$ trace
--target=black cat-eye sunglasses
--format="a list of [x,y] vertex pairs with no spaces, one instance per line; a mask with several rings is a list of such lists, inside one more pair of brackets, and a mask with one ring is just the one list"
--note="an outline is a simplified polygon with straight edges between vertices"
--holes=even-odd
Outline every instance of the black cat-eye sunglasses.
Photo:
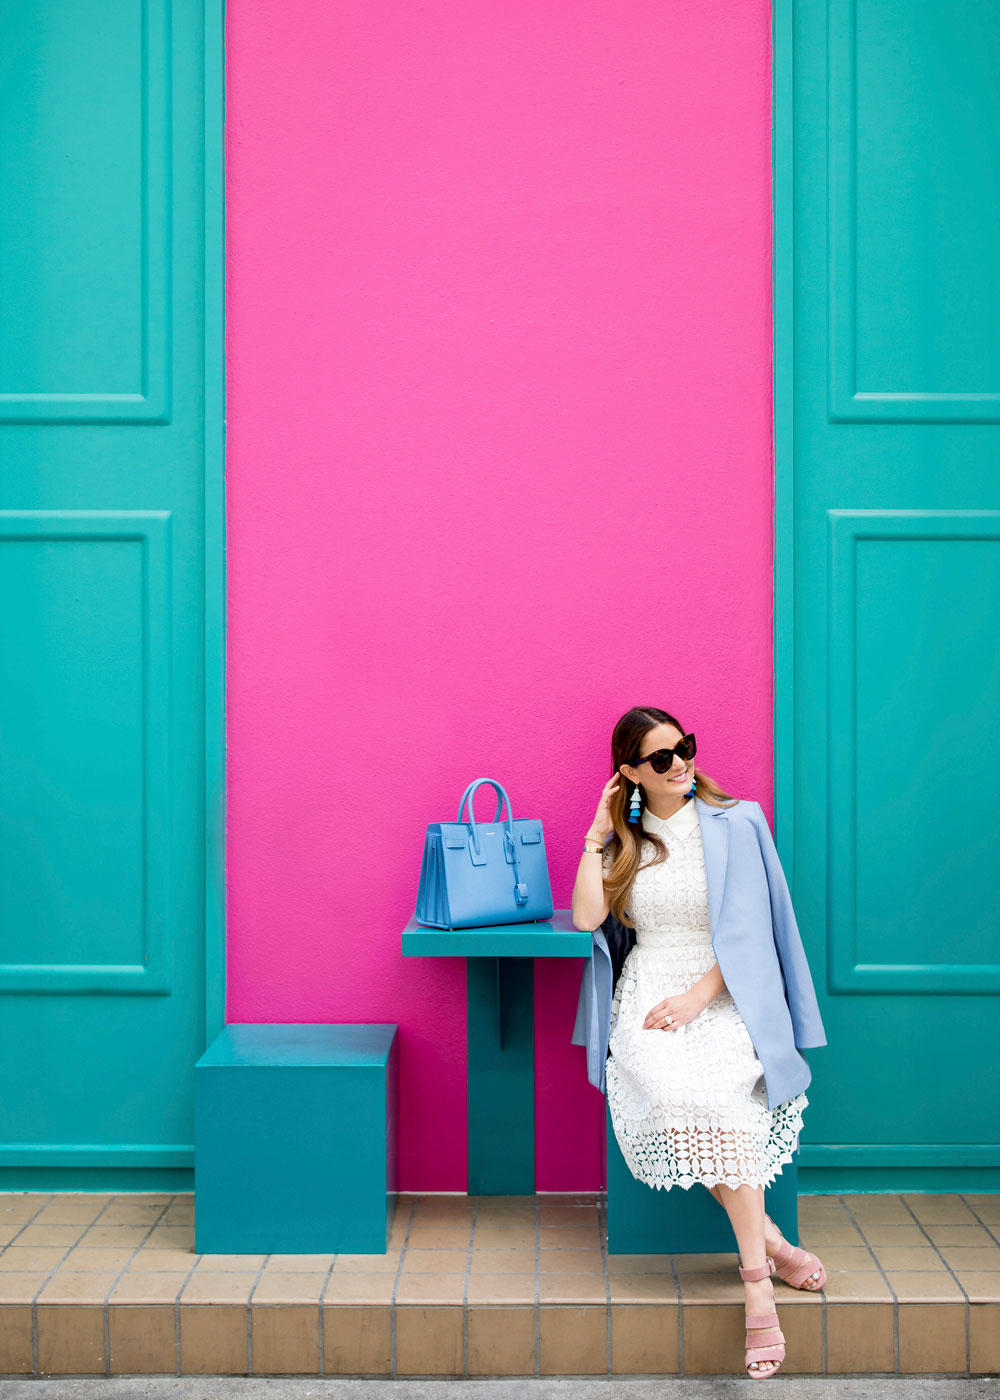
[[685,761],[694,757],[696,753],[696,743],[694,733],[689,733],[673,748],[656,750],[642,758],[633,759],[632,766],[637,767],[646,762],[650,763],[652,770],[659,774],[666,773],[672,766],[675,753]]

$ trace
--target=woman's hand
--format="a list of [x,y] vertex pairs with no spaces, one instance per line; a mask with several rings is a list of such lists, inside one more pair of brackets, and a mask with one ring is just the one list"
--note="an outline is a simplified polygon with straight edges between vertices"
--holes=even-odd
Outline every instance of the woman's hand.
[[605,841],[613,830],[613,822],[610,811],[610,802],[619,785],[617,770],[604,786],[594,819],[589,829],[589,834],[595,840]]
[[668,997],[655,1005],[648,1013],[643,1023],[643,1029],[674,1031],[693,1020],[706,1007],[703,1001],[694,991],[690,990],[683,994]]

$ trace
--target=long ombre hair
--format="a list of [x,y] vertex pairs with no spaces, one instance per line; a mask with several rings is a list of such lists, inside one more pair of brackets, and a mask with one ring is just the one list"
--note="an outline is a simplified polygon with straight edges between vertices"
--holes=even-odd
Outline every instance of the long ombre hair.
[[[632,795],[637,786],[622,772],[617,790],[612,796],[609,809],[614,828],[605,848],[611,854],[612,863],[603,883],[608,895],[611,913],[625,926],[634,927],[634,922],[625,916],[625,909],[637,871],[665,861],[669,853],[661,836],[645,829],[641,822],[642,805],[639,824],[630,824],[628,819]],[[623,763],[631,765],[639,754],[643,737],[648,731],[660,724],[672,724],[683,734],[687,732],[675,717],[656,707],[634,707],[621,717],[614,728],[611,743],[613,772],[618,772]],[[723,807],[736,804],[738,800],[725,793],[717,783],[696,767],[694,773],[697,785],[697,796],[712,805]],[[644,865],[640,864],[643,841],[654,847],[653,857]],[[644,797],[640,787],[640,803]]]

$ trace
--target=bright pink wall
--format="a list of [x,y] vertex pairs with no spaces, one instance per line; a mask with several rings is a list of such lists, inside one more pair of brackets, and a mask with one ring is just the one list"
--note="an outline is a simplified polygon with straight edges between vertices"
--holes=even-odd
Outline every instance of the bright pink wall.
[[[766,0],[493,0],[477,4],[391,0],[229,0],[227,24],[228,684],[228,1020],[398,1022],[400,1036],[402,1189],[465,1190],[465,970],[462,960],[402,959],[399,932],[412,912],[426,823],[453,818],[465,784],[484,773],[505,783],[516,815],[543,819],[556,906],[568,907],[582,840],[609,769],[610,728],[633,703],[662,705],[699,735],[699,764],[737,795],[771,803],[770,15]],[[586,1081],[583,1051],[570,1043],[582,963],[536,964],[538,1190],[599,1188],[604,1100]]]

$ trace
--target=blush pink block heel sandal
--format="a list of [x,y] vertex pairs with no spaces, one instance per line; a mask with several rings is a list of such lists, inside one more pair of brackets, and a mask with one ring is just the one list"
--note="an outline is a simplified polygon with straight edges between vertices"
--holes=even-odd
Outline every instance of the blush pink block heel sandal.
[[[810,1291],[817,1291],[825,1285],[827,1275],[824,1267],[816,1255],[799,1246],[793,1246],[783,1239],[773,1258],[777,1276],[794,1288]],[[818,1276],[813,1280],[813,1273]]]
[[[748,1375],[755,1379],[765,1379],[775,1374],[785,1358],[785,1340],[779,1325],[779,1319],[776,1311],[772,1309],[770,1313],[746,1315],[746,1342],[745,1363]],[[757,1281],[768,1277],[775,1272],[774,1260],[768,1256],[765,1265],[746,1268],[738,1265],[741,1278],[745,1281]],[[765,1360],[778,1363],[765,1372],[755,1368],[757,1364]]]

